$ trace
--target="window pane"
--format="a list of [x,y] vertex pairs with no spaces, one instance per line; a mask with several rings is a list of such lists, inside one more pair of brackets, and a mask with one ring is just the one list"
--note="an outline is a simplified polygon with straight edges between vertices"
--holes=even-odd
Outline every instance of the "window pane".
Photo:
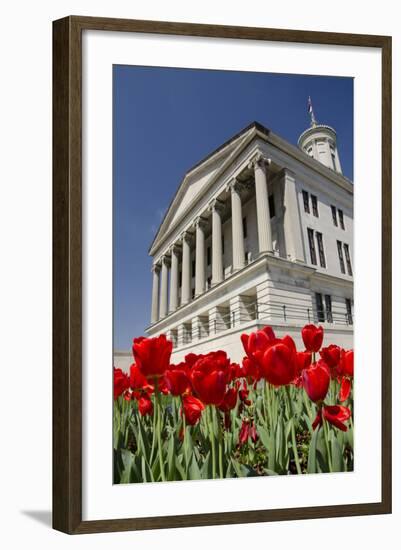
[[343,211],[339,209],[338,208],[339,219],[341,228],[344,230],[345,230],[344,219],[343,215]]
[[335,226],[338,226],[337,217],[337,210],[335,206],[331,205],[332,216],[333,222]]
[[243,234],[244,238],[247,238],[247,220],[245,216],[243,219]]
[[317,240],[318,248],[320,263],[321,267],[325,268],[326,266],[325,256],[323,242],[323,238],[321,233],[320,232],[316,232],[316,236]]
[[346,299],[345,302],[346,302],[347,320],[348,324],[353,324],[352,307],[351,299]]
[[344,249],[347,266],[347,270],[349,275],[352,276],[353,274],[352,269],[350,256],[349,249],[349,245],[344,243]]
[[325,302],[326,314],[327,322],[331,323],[333,322],[332,309],[332,305],[331,296],[329,295],[325,295]]
[[310,228],[307,229],[308,233],[308,237],[310,252],[311,263],[314,265],[317,265],[316,254],[314,239],[313,230]]
[[307,191],[304,190],[302,191],[303,197],[304,208],[305,212],[310,213],[309,200],[309,195]]
[[313,214],[315,217],[319,217],[318,208],[318,203],[317,198],[315,195],[311,195],[312,205],[312,210]]
[[316,304],[317,319],[320,323],[325,321],[325,316],[324,309],[323,305],[322,294],[318,293],[315,294]]
[[341,273],[345,274],[345,269],[344,260],[343,256],[342,245],[341,241],[337,241],[338,256],[339,258]]

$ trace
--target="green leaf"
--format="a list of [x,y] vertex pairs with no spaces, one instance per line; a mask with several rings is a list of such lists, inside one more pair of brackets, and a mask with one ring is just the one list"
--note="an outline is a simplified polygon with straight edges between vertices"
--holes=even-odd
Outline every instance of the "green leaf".
[[194,480],[198,480],[202,478],[201,472],[198,465],[196,460],[195,455],[192,455],[192,459],[190,463],[189,472],[189,479]]
[[340,472],[345,471],[345,466],[343,456],[342,449],[337,438],[333,435],[331,442],[332,464],[334,472]]
[[177,477],[176,480],[184,480],[186,479],[186,475],[185,470],[181,462],[182,455],[178,455],[180,456],[176,456],[175,463],[176,468],[177,472],[180,476],[181,477]]
[[168,476],[168,480],[174,480],[176,468],[175,467],[175,438],[173,433],[172,433],[169,440],[168,447],[167,458]]
[[318,435],[320,430],[319,426],[313,433],[310,444],[309,449],[308,456],[307,473],[317,473],[317,460],[316,456],[317,446]]

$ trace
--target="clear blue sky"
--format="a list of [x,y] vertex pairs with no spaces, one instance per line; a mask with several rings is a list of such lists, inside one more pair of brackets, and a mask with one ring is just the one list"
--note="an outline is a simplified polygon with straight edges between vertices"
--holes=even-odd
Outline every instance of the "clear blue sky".
[[318,122],[333,126],[337,133],[339,153],[344,174],[353,180],[353,80],[349,78],[287,75],[259,73],[123,66],[113,66],[113,161],[114,279],[114,348],[120,350],[130,349],[132,338],[143,334],[150,321],[151,278],[151,259],[148,255],[148,249],[168,205],[185,172],[194,164],[253,121],[257,121],[295,145],[299,135],[310,123],[307,111],[307,99],[310,94]]

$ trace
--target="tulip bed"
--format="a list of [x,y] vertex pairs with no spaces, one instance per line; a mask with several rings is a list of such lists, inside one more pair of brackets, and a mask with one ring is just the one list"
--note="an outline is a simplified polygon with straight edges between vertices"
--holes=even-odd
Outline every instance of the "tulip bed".
[[222,478],[351,471],[353,467],[353,350],[346,350],[334,345],[323,346],[324,332],[322,327],[307,324],[302,330],[303,350],[297,350],[292,337],[277,338],[270,326],[241,338],[245,354],[242,364],[232,363],[223,350],[201,355],[189,353],[179,365],[170,364],[172,343],[163,335],[153,338],[135,338],[133,342],[133,363],[128,374],[114,368],[114,483],[123,483]]

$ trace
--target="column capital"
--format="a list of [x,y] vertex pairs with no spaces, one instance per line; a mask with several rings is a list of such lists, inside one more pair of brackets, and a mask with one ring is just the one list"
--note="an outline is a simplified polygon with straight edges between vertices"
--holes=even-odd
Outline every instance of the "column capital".
[[170,258],[166,255],[168,254],[166,254],[161,257],[161,262],[162,266],[165,265],[168,267],[170,266]]
[[180,239],[182,243],[185,242],[189,244],[191,244],[193,237],[192,233],[191,233],[188,231],[182,231],[184,232],[180,235]]
[[258,152],[254,158],[248,163],[248,168],[250,169],[254,169],[258,166],[264,169],[266,169],[271,163],[271,159],[266,157],[260,152]]
[[282,173],[284,177],[289,177],[295,180],[296,178],[295,173],[290,169],[286,167],[285,166],[282,170]]
[[176,255],[180,253],[182,249],[182,245],[179,243],[175,243],[171,245],[169,249],[169,252],[172,256],[172,254],[176,254]]
[[217,213],[221,213],[224,211],[225,207],[225,206],[224,202],[216,198],[210,201],[208,206],[208,210],[212,212],[215,211],[219,212]]
[[151,271],[154,273],[159,273],[161,268],[160,264],[156,263],[154,263],[151,268]]
[[234,178],[226,185],[226,190],[231,192],[232,193],[236,192],[240,194],[243,191],[249,187],[244,183],[240,181],[236,178]]
[[200,216],[196,217],[194,223],[195,228],[205,229],[207,226],[207,220],[203,218]]

